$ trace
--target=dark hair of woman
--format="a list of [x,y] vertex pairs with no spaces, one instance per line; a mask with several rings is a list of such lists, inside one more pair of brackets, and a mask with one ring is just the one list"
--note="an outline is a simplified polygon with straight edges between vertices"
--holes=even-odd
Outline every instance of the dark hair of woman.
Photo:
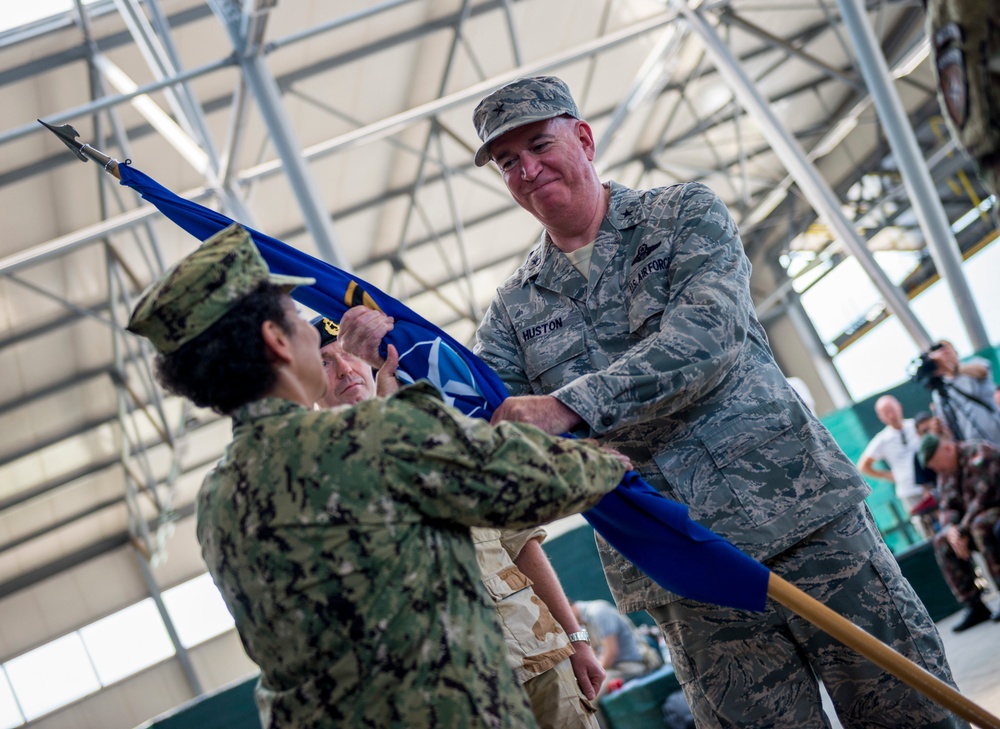
[[276,376],[260,331],[264,321],[274,321],[286,334],[292,331],[282,303],[284,293],[280,287],[264,282],[207,330],[171,353],[157,355],[155,365],[157,378],[163,387],[172,393],[186,397],[200,407],[207,407],[221,414],[227,414],[245,404],[261,398],[275,385]]

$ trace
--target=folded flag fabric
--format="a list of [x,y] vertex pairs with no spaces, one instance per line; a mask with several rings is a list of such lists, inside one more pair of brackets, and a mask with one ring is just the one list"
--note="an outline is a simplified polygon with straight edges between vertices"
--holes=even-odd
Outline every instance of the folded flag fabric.
[[[764,610],[769,574],[767,568],[688,516],[687,506],[663,497],[635,472],[628,472],[619,486],[583,515],[605,540],[665,589],[687,598],[734,608],[758,611]],[[377,308],[395,319],[394,329],[386,339],[401,353],[398,374],[403,381],[430,380],[450,403],[466,414],[487,419],[508,394],[500,378],[465,346],[394,298],[358,278],[260,232],[247,228],[270,269],[277,274],[315,277],[317,284],[294,290],[293,298],[324,316],[338,320],[350,306],[361,305]],[[118,165],[122,184],[135,190],[173,222],[199,240],[205,240],[234,222],[224,215],[178,196],[129,164]]]

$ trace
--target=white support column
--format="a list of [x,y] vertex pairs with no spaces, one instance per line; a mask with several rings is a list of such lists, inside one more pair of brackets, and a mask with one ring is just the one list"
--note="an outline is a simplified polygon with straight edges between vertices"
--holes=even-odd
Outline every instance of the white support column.
[[702,38],[707,52],[714,62],[721,76],[727,81],[734,93],[759,126],[763,135],[815,210],[856,258],[884,298],[887,307],[899,320],[920,349],[925,349],[931,342],[930,336],[909,307],[907,299],[879,266],[864,242],[841,210],[840,203],[829,184],[809,162],[800,145],[778,119],[768,103],[754,86],[715,30],[701,14],[689,8],[684,0],[672,0],[672,4],[682,13],[692,29]]
[[837,0],[844,24],[854,44],[859,68],[866,82],[912,203],[912,207],[925,238],[928,249],[939,273],[949,289],[975,351],[986,349],[991,344],[961,267],[961,252],[921,151],[878,43],[860,0]]
[[291,122],[281,102],[280,88],[265,63],[256,35],[261,26],[235,6],[231,0],[209,0],[212,9],[228,31],[248,87],[252,92],[302,212],[305,225],[316,245],[321,258],[335,266],[346,270],[350,267],[339,246],[329,212],[325,209],[293,131]]

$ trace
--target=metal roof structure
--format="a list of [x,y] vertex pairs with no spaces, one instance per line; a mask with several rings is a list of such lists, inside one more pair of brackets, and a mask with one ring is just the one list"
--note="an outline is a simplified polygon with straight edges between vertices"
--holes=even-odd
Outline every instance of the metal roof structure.
[[[540,236],[538,223],[514,205],[494,167],[475,168],[472,108],[485,93],[519,76],[551,73],[566,79],[596,134],[601,175],[637,188],[703,180],[730,205],[755,268],[755,292],[762,318],[774,321],[795,308],[797,291],[779,260],[802,250],[828,267],[851,255],[870,261],[870,248],[902,245],[926,253],[902,288],[886,285],[886,313],[907,318],[906,295],[997,234],[987,214],[927,247],[928,234],[964,215],[989,197],[941,121],[919,1],[907,0],[740,0],[695,2],[652,0],[144,0],[81,0],[69,11],[0,34],[0,207],[4,218],[0,247],[0,598],[127,542],[154,558],[167,541],[170,522],[189,514],[201,476],[229,439],[229,421],[165,395],[153,384],[148,349],[120,328],[139,292],[162,270],[198,245],[93,164],[82,164],[34,120],[74,125],[84,141],[134,165],[170,188],[370,280],[464,342],[470,340],[496,286],[514,270]],[[906,123],[893,127],[876,103],[895,99]],[[928,177],[929,189],[903,185],[906,162]],[[888,71],[880,72],[863,52],[866,33]],[[867,73],[877,73],[888,88],[873,96]],[[871,323],[843,335],[844,347]],[[919,321],[907,325],[919,340]]]

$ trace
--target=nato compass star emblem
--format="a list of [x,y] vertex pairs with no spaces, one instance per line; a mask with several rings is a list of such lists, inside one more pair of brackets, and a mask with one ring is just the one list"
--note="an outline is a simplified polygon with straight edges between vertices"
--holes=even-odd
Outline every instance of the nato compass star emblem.
[[457,408],[468,416],[481,416],[489,404],[477,385],[473,373],[463,359],[446,343],[440,337],[435,339],[418,342],[400,355],[398,375],[400,379],[410,384],[422,379],[430,381],[441,393],[446,403]]

